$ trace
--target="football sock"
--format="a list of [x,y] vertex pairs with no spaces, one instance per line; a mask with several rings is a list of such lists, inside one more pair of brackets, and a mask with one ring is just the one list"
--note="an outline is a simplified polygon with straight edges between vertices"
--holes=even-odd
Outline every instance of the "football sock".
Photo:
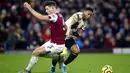
[[63,62],[63,66],[67,66],[64,64]]
[[52,60],[52,65],[55,66],[56,66],[56,65],[58,61],[59,60],[53,59]]
[[37,62],[38,61],[38,57],[34,56],[32,56],[28,65],[26,69],[27,71],[31,71],[31,70]]
[[78,55],[79,54],[75,54],[71,53],[64,63],[66,65],[72,62]]

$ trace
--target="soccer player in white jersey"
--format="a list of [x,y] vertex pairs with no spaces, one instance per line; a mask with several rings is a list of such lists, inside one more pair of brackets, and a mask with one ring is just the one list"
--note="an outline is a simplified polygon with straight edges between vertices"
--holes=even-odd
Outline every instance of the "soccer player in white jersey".
[[[73,14],[65,23],[67,26],[66,38],[65,42],[65,46],[66,46],[69,51],[70,49],[70,54],[66,60],[64,62],[61,68],[62,68],[62,72],[65,73],[67,73],[66,69],[66,65],[67,65],[73,61],[78,55],[80,52],[80,50],[77,44],[76,43],[75,39],[73,38],[78,37],[79,37],[81,32],[78,30],[84,30],[87,25],[85,24],[87,23],[83,23],[86,21],[91,17],[93,13],[93,9],[88,7],[89,8],[87,8],[82,12],[78,12]],[[56,65],[57,62],[55,61],[51,61],[53,62],[51,63]]]
[[[24,3],[24,7],[28,9],[31,14],[35,17],[40,20],[48,21],[50,26],[51,36],[51,40],[45,43],[41,46],[37,48],[33,51],[32,56],[28,65],[24,70],[17,72],[20,73],[31,73],[32,68],[34,67],[38,60],[38,57],[45,57],[47,55],[52,56],[54,54],[58,54],[62,52],[64,47],[65,47],[65,34],[66,32],[64,19],[62,15],[56,11],[56,3],[53,1],[48,1],[44,3],[44,6],[46,11],[48,15],[43,15],[37,12],[33,9],[31,7],[27,2]],[[53,71],[55,67],[54,68],[53,66],[51,71]]]

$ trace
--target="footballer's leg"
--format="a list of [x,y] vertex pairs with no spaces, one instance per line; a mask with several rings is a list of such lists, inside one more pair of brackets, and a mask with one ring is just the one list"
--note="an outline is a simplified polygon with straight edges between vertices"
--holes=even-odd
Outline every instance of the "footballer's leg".
[[55,73],[55,67],[59,59],[59,56],[61,55],[57,54],[52,54],[52,66],[50,70],[50,73]]
[[80,50],[77,44],[73,44],[70,49],[70,55],[69,56],[64,63],[66,65],[70,63],[77,57],[80,52]]
[[38,56],[44,55],[46,52],[44,48],[45,47],[40,47],[38,48],[37,48],[33,51],[32,56],[27,67],[23,70],[18,72],[19,73],[31,73],[32,68],[34,67],[38,60]]
[[44,48],[45,47],[41,47],[37,48],[33,51],[32,56],[28,65],[26,69],[27,71],[31,71],[31,70],[37,62],[38,60],[38,55],[40,58],[40,56],[45,54],[46,52]]
[[61,53],[58,61],[59,65],[59,69],[61,69],[62,65],[64,62],[64,55],[65,57],[68,53],[67,48],[65,46],[64,49],[62,53]]
[[57,62],[59,63],[59,69],[61,69],[61,65],[63,64],[64,60],[64,56],[67,55],[68,51],[67,53],[67,49],[68,48],[64,47],[63,52],[59,54],[59,56],[56,60],[54,56],[52,59],[52,66],[56,66]]
[[[55,67],[58,61],[59,65],[59,68],[61,68],[61,64],[62,65],[64,61],[63,57],[63,53],[61,56],[61,54],[65,48],[65,44],[64,46],[60,46],[62,47],[59,46],[60,47],[59,50],[62,50],[56,54],[53,54],[52,60],[52,64],[51,71],[49,72],[54,73],[55,73]],[[57,48],[58,51],[58,47]]]
[[59,59],[59,55],[57,59],[56,60],[53,56],[52,61],[52,66],[50,72],[51,73],[55,73],[55,67]]
[[65,42],[65,46],[70,50],[70,54],[63,64],[62,67],[62,71],[63,73],[67,73],[66,70],[66,65],[72,62],[78,55],[80,51],[79,47],[78,46],[73,38],[69,38],[71,39],[67,39]]
[[59,54],[57,58],[54,57],[56,56],[52,57],[52,64],[51,71],[49,72],[54,73],[55,73],[55,67],[58,61],[59,65],[59,69],[61,69],[62,65],[64,62],[64,56],[67,55],[68,51],[67,53],[67,48],[65,46],[63,52]]
[[70,54],[68,58],[65,60],[64,64],[66,65],[70,63],[77,57],[80,52],[80,50],[78,46],[73,38],[69,38],[71,39],[67,39],[65,43],[65,46],[70,50]]
[[46,42],[46,43],[41,46],[42,47],[37,48],[33,51],[32,56],[27,67],[23,70],[18,72],[19,73],[31,73],[32,68],[34,67],[38,60],[38,57],[43,57],[45,54],[50,52],[50,50],[48,49],[46,49],[50,44],[51,46],[50,42]]
[[58,61],[59,64],[59,69],[61,69],[62,65],[64,62],[64,56],[62,54],[62,57],[59,53],[58,58],[53,57],[52,60],[52,64],[51,71],[49,72],[54,73],[55,73],[55,68]]

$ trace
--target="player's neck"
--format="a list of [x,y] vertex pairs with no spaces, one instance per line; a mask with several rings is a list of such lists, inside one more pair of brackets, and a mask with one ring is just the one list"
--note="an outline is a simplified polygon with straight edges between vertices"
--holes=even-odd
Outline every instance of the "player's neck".
[[54,11],[50,14],[54,14],[58,12],[57,11]]
[[84,19],[85,15],[83,11],[82,14],[83,12],[83,19],[85,22],[85,17]]
[[55,11],[54,9],[53,13],[57,13],[56,9]]

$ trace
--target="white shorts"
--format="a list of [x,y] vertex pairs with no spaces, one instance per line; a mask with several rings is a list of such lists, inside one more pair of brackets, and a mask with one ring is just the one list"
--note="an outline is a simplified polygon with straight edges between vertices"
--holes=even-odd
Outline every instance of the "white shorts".
[[62,52],[65,46],[65,44],[58,45],[55,43],[51,43],[53,42],[49,41],[45,43],[41,46],[41,48],[44,47],[47,53],[48,52],[50,54],[57,54]]

